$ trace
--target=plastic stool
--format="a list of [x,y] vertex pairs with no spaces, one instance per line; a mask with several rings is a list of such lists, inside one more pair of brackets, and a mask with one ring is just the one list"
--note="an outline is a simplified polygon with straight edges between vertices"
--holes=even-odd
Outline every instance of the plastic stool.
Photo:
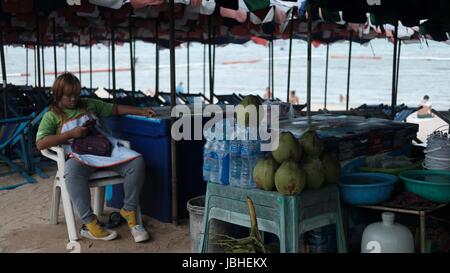
[[274,191],[265,191],[257,189],[247,189],[213,183],[208,183],[205,204],[205,210],[199,248],[202,253],[207,252],[209,225],[209,220],[216,219],[241,226],[250,227],[250,221],[246,199],[248,195],[254,202],[259,231],[272,233],[279,237],[280,245],[280,252],[292,252],[297,253],[299,248],[298,243],[300,235],[311,230],[332,224],[336,225],[337,244],[339,253],[347,252],[340,205],[339,191],[337,185],[326,185],[318,190],[304,190],[300,195],[292,196],[286,196]]

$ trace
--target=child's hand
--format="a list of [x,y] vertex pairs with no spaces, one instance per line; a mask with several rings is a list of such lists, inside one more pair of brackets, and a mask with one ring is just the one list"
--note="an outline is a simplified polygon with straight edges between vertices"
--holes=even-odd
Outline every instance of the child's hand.
[[156,116],[156,114],[153,109],[149,108],[144,108],[142,109],[141,110],[141,115],[147,117],[151,117]]
[[81,138],[85,137],[89,134],[91,129],[90,127],[79,126],[69,131],[71,138]]

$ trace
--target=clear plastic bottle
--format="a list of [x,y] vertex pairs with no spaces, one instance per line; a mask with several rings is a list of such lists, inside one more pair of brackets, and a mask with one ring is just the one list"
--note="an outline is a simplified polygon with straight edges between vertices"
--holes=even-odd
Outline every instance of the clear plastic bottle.
[[229,164],[230,160],[229,151],[229,145],[228,141],[220,141],[218,152],[219,166],[219,175],[221,184],[228,185],[229,183]]
[[239,186],[240,182],[241,172],[241,159],[240,155],[241,151],[241,141],[239,140],[231,140],[230,143],[230,149],[229,147],[230,153],[229,180],[229,184],[233,186]]
[[204,146],[204,150],[203,167],[203,180],[208,181],[206,182],[210,181],[211,176],[212,160],[211,156],[212,148],[212,142],[209,140],[207,140]]
[[245,140],[247,141],[243,141],[241,149],[241,159],[242,163],[241,176],[241,182],[240,186],[246,188],[253,188],[256,186],[254,181],[253,178],[252,171],[253,173],[253,168],[256,164],[256,141],[252,140]]
[[211,167],[210,180],[212,182],[216,183],[220,183],[220,174],[219,155],[219,150],[220,142],[216,140],[212,140],[212,146],[210,154]]

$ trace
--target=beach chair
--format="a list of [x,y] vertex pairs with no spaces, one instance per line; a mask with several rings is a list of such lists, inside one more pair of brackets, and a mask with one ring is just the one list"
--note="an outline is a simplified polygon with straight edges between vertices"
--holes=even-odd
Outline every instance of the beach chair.
[[[77,241],[79,238],[76,225],[72,203],[65,184],[65,177],[64,179],[66,156],[63,148],[59,146],[55,146],[41,151],[44,156],[56,162],[58,167],[53,186],[50,221],[51,224],[58,224],[59,207],[61,198],[62,198],[64,213],[70,242],[71,241]],[[89,185],[91,188],[95,188],[94,199],[94,207],[93,205],[94,214],[100,217],[104,209],[105,197],[105,187],[111,185],[122,184],[124,180],[117,172],[99,169],[89,178]],[[139,206],[137,212],[137,216],[138,224],[142,224],[142,218]],[[119,143],[128,148],[130,148],[130,142],[123,140],[119,140]]]
[[[171,94],[168,92],[158,92],[158,99],[160,99],[166,107],[171,105]],[[179,105],[188,104],[188,103],[180,94],[176,94],[176,104]]]
[[180,94],[183,98],[184,100],[188,102],[188,104],[193,104],[197,102],[206,103],[204,104],[209,104],[210,102],[208,98],[207,98],[201,93],[194,94],[190,93],[189,94],[185,93],[187,94]]
[[[40,159],[33,156],[34,142],[34,130],[39,123],[48,108],[46,108],[39,113],[34,112],[29,116],[9,118],[0,120],[0,160],[6,164],[11,170],[1,173],[0,176],[9,175],[15,173],[19,173],[25,180],[20,183],[0,189],[12,189],[27,183],[36,183],[36,181],[31,175],[35,173],[44,178],[49,178],[38,166]],[[20,160],[23,164],[19,164],[16,159]]]
[[450,109],[446,111],[440,111],[433,109],[432,108],[432,113],[433,113],[444,121],[448,124],[450,125]]
[[214,97],[218,100],[218,104],[232,105],[236,105],[240,103],[242,100],[242,98],[237,95],[234,93],[230,95],[220,95],[214,94]]

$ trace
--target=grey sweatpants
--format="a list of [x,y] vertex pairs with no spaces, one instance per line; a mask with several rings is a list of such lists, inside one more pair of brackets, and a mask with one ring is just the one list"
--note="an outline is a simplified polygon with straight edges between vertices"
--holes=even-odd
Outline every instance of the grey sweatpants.
[[[88,179],[97,168],[92,167],[85,165],[74,159],[70,159],[66,161],[64,178],[65,178],[67,189],[72,202],[73,203],[80,218],[84,224],[91,222],[95,216],[91,207],[91,199],[90,190],[88,184]],[[139,197],[145,177],[145,165],[142,156],[132,160],[115,166],[105,168],[102,170],[110,170],[118,172],[122,176],[124,177],[124,209],[130,211],[136,209],[139,202]]]

